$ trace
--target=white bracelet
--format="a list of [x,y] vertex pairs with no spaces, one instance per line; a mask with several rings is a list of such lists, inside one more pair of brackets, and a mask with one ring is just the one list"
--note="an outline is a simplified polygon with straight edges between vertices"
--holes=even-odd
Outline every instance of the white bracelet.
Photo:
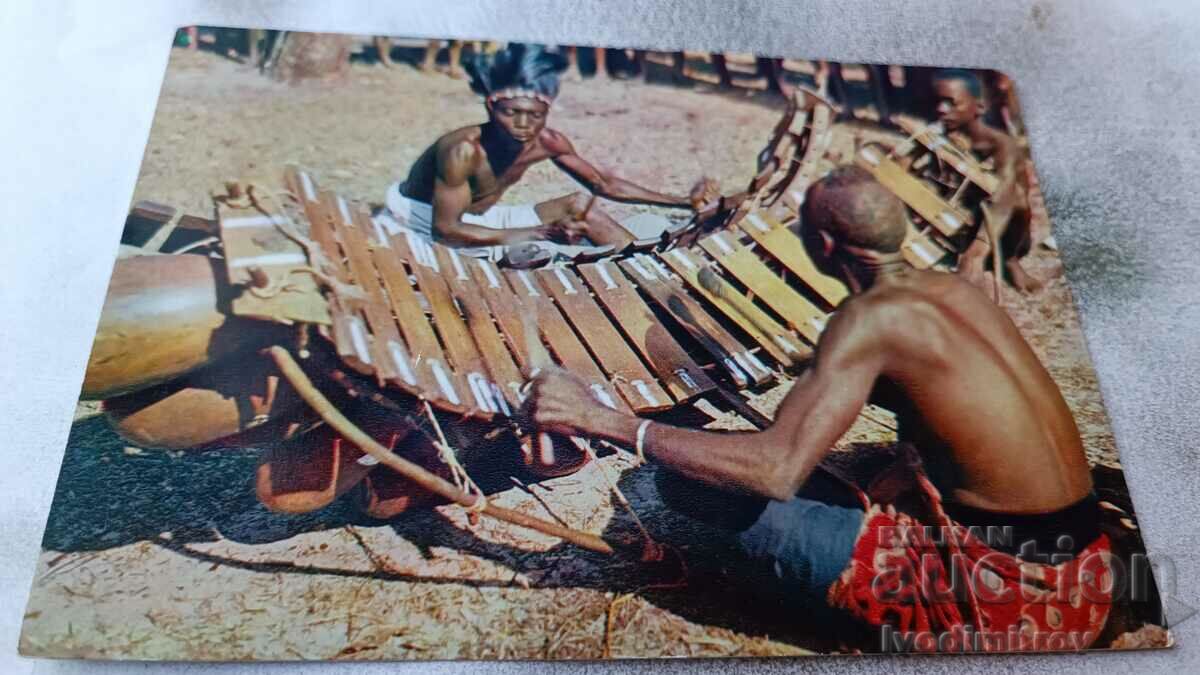
[[637,458],[639,464],[644,464],[646,461],[644,450],[645,436],[648,428],[652,420],[646,419],[641,422],[637,429],[635,437],[635,450]]

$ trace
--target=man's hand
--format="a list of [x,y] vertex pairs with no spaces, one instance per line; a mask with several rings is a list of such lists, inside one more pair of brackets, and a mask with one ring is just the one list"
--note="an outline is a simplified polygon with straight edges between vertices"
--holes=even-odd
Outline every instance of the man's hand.
[[572,214],[542,226],[545,238],[558,243],[569,244],[575,244],[586,237],[588,230],[588,225],[586,221],[577,219]]
[[601,404],[584,381],[575,375],[556,367],[549,367],[541,370],[532,381],[532,388],[524,403],[522,412],[526,419],[531,420],[538,430],[565,435],[595,436],[612,427],[612,417],[620,414]]
[[547,224],[544,228],[546,238],[560,243],[575,244],[582,239],[587,236],[589,228],[587,223],[588,215],[596,200],[596,195],[592,194],[584,206],[574,202],[569,206],[567,214],[554,222]]
[[694,211],[699,211],[720,197],[720,188],[717,181],[709,177],[701,177],[692,188],[689,194],[689,201]]

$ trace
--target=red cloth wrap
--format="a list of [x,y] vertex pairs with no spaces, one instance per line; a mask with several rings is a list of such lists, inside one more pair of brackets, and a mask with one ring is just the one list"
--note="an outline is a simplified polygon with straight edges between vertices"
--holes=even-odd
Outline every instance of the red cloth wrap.
[[954,522],[944,514],[939,493],[922,474],[916,480],[926,497],[936,525],[929,529],[911,515],[870,503],[848,566],[828,590],[828,603],[865,622],[882,628],[883,650],[940,651],[1056,651],[1083,649],[1091,645],[1103,628],[1111,608],[1113,583],[1110,541],[1102,534],[1070,560],[1056,565],[1027,562],[989,547],[977,536],[983,532]]

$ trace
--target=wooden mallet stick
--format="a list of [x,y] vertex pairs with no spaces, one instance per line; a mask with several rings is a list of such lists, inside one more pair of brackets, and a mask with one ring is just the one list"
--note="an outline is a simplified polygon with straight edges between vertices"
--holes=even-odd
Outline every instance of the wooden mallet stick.
[[574,530],[515,511],[496,506],[484,499],[481,503],[478,496],[469,495],[449,482],[392,452],[372,438],[342,414],[315,386],[287,350],[279,346],[273,346],[267,350],[281,372],[305,402],[332,428],[364,452],[419,486],[469,509],[478,508],[482,502],[481,512],[494,518],[559,538],[586,549],[605,554],[615,553],[613,547],[598,536]]

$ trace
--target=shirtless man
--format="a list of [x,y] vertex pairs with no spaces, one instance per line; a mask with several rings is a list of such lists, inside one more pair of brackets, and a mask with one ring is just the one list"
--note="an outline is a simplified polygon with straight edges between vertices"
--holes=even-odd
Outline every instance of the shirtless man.
[[[919,542],[884,541],[897,525],[915,524],[919,515],[892,512],[886,505],[848,508],[805,496],[810,475],[870,400],[897,412],[901,440],[917,445],[925,478],[910,481],[926,487],[928,501],[962,526],[1012,526],[1014,535],[1009,546],[968,550],[993,556],[969,559],[982,578],[1013,591],[1005,602],[979,602],[990,630],[1001,631],[1032,616],[1020,631],[1072,630],[1093,640],[1106,619],[1109,599],[1095,589],[1058,586],[1065,600],[1044,608],[1021,602],[1022,580],[1010,578],[1018,567],[1042,583],[1048,576],[1034,561],[1042,554],[1063,550],[1060,534],[1072,537],[1064,552],[1082,565],[1107,564],[1108,540],[1099,533],[1097,503],[1078,430],[1060,391],[1006,314],[960,276],[913,269],[899,252],[905,233],[903,205],[863,169],[843,166],[812,186],[804,203],[804,233],[819,263],[845,280],[853,295],[841,304],[822,335],[811,367],[799,377],[781,404],[773,425],[761,432],[732,434],[676,428],[599,406],[579,378],[558,370],[538,374],[525,411],[543,431],[604,439],[639,451],[683,476],[728,491],[761,497],[765,507],[737,537],[747,554],[775,572],[772,588],[815,603],[825,602],[873,625],[898,616],[912,630],[914,608],[874,593],[880,555],[922,560]],[[937,630],[959,630],[980,618],[927,609]],[[1020,648],[1046,648],[1033,640]],[[1059,569],[1059,582],[1073,574]],[[988,594],[975,587],[976,599]]]
[[[441,137],[414,162],[406,181],[390,186],[385,202],[392,215],[411,229],[450,246],[475,248],[474,253],[497,255],[501,248],[532,241],[550,241],[571,245],[585,239],[595,245],[624,246],[635,238],[592,201],[598,196],[617,201],[696,209],[717,196],[716,183],[702,178],[688,196],[656,192],[599,169],[581,157],[565,134],[546,126],[551,104],[558,91],[558,72],[566,66],[563,56],[538,47],[516,44],[471,65],[472,88],[486,97],[487,123],[462,127]],[[548,159],[592,193],[576,192],[533,205],[498,206],[499,199],[533,166]]]
[[[999,180],[998,188],[982,206],[993,223],[1000,241],[1001,257],[1011,283],[1021,292],[1036,292],[1043,285],[1022,268],[1018,260],[1029,252],[1031,245],[1031,212],[1028,205],[1024,159],[1016,142],[1007,134],[986,124],[983,119],[985,110],[980,79],[973,73],[961,70],[945,70],[935,74],[933,82],[938,120],[947,133],[962,132],[969,139],[971,151],[983,158],[991,157],[994,162],[994,171]],[[991,251],[987,226],[981,223],[976,237],[960,257],[958,271],[974,284],[982,286],[985,263]]]

